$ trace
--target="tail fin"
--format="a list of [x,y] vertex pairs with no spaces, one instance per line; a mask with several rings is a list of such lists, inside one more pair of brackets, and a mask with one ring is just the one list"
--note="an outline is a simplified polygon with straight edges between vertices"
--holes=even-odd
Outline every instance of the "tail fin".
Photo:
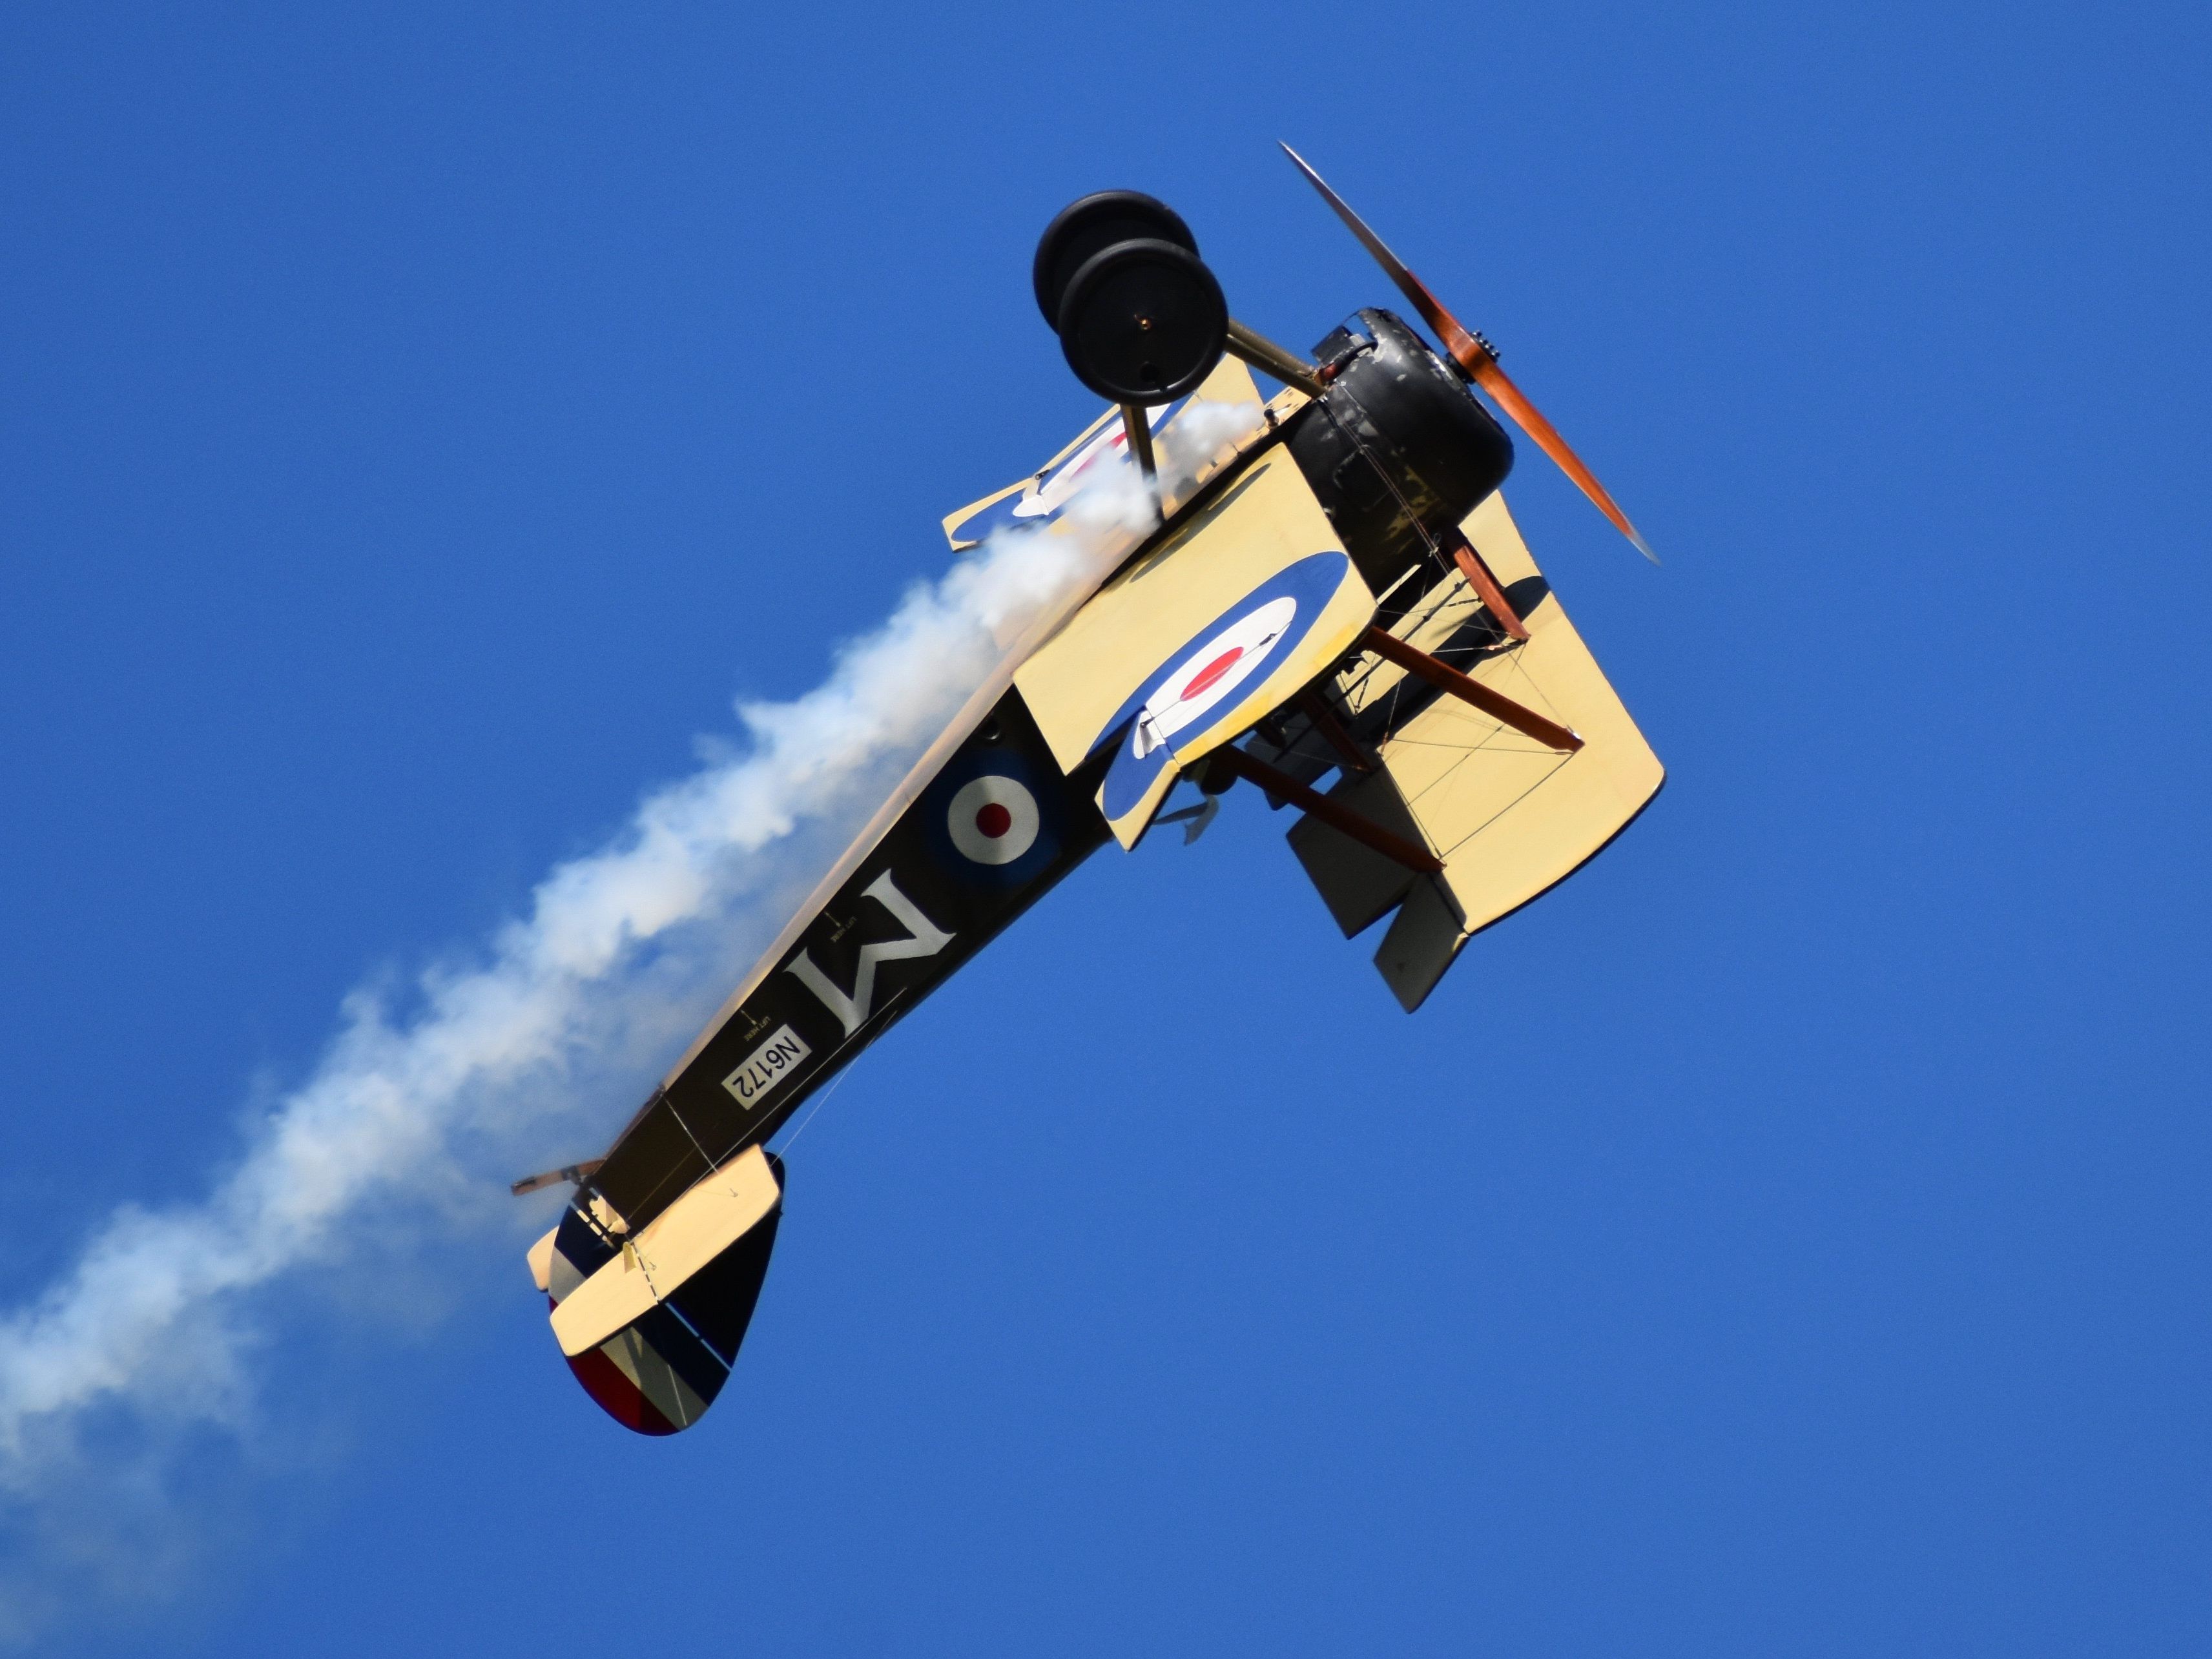
[[528,1253],[533,1276],[551,1305],[551,1322],[571,1369],[587,1394],[614,1419],[640,1434],[668,1435],[695,1424],[717,1396],[728,1376],[755,1310],[781,1221],[783,1164],[756,1146],[708,1176],[633,1237],[602,1200],[582,1189],[556,1226]]

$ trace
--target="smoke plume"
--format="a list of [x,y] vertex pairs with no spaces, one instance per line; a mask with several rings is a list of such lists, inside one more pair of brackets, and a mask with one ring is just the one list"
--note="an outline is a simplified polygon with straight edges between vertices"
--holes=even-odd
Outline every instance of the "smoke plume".
[[[600,1146],[927,744],[1015,653],[1087,593],[1151,522],[1151,500],[1126,465],[1107,464],[1068,506],[1077,533],[1006,532],[905,596],[886,623],[842,649],[823,684],[790,702],[739,705],[741,742],[724,744],[695,774],[647,796],[610,846],[551,871],[516,919],[472,954],[427,969],[399,996],[362,990],[345,1002],[336,1035],[305,1081],[269,1105],[200,1200],[157,1211],[126,1204],[94,1230],[68,1270],[0,1318],[0,1535],[14,1534],[13,1569],[0,1571],[0,1640],[33,1637],[70,1597],[69,1579],[95,1571],[107,1589],[160,1582],[159,1541],[177,1533],[179,1497],[164,1471],[183,1445],[225,1440],[246,1455],[264,1419],[253,1376],[279,1321],[298,1318],[283,1288],[307,1273],[343,1271],[402,1235],[508,1249],[517,1223],[502,1179]],[[1255,405],[1193,404],[1167,433],[1161,461],[1171,484],[1257,420]],[[106,1536],[83,1537],[91,1513],[105,1516]]]

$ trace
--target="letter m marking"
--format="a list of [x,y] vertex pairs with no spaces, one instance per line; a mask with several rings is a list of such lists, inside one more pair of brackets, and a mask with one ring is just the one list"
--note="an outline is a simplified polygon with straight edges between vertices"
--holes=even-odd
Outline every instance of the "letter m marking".
[[787,968],[841,1020],[845,1036],[850,1037],[866,1023],[871,1012],[878,969],[882,963],[934,956],[955,936],[937,927],[896,886],[888,869],[863,890],[863,896],[876,899],[907,931],[908,938],[866,945],[860,949],[854,988],[849,995],[837,987],[803,949]]

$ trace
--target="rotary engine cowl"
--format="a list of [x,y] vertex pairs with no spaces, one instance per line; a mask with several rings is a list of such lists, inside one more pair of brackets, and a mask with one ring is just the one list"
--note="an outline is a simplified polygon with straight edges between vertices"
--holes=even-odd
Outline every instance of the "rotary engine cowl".
[[1316,348],[1327,385],[1321,398],[1293,416],[1286,435],[1291,453],[1372,592],[1381,595],[1431,556],[1431,540],[1455,526],[1507,477],[1514,459],[1510,439],[1448,366],[1392,313],[1364,308]]

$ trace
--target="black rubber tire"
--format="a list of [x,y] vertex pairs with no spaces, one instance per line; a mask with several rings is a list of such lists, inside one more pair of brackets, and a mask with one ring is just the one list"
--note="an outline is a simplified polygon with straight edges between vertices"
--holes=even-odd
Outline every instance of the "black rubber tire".
[[1033,263],[1033,290],[1046,322],[1056,329],[1066,289],[1076,272],[1101,250],[1126,240],[1146,239],[1172,242],[1196,256],[1198,246],[1182,219],[1164,204],[1145,193],[1130,191],[1107,191],[1085,196],[1061,210],[1048,225],[1040,240]]
[[1121,404],[1164,404],[1195,390],[1218,362],[1226,345],[1228,313],[1219,283],[1198,256],[1176,243],[1139,238],[1104,248],[1086,261],[1067,284],[1058,327],[1065,357],[1079,380],[1095,392]]

